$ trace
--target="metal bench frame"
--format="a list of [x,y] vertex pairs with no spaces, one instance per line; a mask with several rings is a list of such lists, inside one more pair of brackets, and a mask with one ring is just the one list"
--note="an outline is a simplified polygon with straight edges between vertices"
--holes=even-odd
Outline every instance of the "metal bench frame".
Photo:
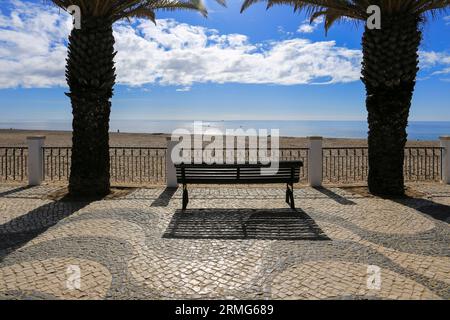
[[293,209],[295,209],[294,194],[294,184],[300,181],[300,169],[303,165],[303,161],[280,161],[278,164],[278,171],[269,175],[265,175],[261,174],[261,168],[270,168],[270,164],[185,164],[183,163],[175,165],[177,174],[178,183],[182,184],[182,193],[183,197],[182,204],[182,209],[185,210],[189,202],[189,196],[187,188],[187,184],[261,184],[286,183],[286,202]]

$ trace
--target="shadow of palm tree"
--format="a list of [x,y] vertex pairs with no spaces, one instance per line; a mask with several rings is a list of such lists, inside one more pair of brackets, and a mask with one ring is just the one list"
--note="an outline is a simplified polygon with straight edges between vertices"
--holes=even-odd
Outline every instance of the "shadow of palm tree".
[[450,223],[450,206],[438,203],[427,199],[406,196],[399,198],[388,198],[395,202],[410,208],[414,209],[435,219]]
[[0,262],[9,254],[44,232],[51,227],[55,225],[61,220],[71,215],[94,201],[95,200],[76,200],[65,197],[59,200],[44,205],[30,211],[5,223],[0,225]]
[[406,194],[402,196],[394,196],[372,195],[369,191],[367,187],[345,187],[345,190],[370,198],[378,198],[392,201],[418,211],[431,217],[435,219],[450,223],[450,206],[434,202],[434,201],[424,198],[425,194],[418,192],[412,188],[408,187],[406,190]]
[[257,209],[188,209],[184,211],[177,209],[162,238],[205,239],[255,239],[278,240],[330,240],[310,216],[301,210],[283,209],[269,209],[265,210]]

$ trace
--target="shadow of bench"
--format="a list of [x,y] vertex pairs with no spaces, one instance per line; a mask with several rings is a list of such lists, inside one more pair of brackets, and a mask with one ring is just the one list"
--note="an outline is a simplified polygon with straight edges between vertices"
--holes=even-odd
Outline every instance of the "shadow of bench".
[[186,210],[177,210],[163,236],[163,238],[181,239],[220,239],[224,240],[243,239],[278,240],[330,240],[310,216],[301,210],[282,209],[188,209]]

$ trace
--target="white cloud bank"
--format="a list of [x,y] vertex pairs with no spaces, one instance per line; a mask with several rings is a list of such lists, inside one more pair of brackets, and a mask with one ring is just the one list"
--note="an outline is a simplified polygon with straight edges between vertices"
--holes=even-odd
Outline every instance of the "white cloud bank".
[[124,23],[116,27],[118,73],[120,82],[131,85],[140,85],[144,83],[159,83],[165,85],[179,85],[187,87],[195,83],[213,82],[218,83],[231,83],[273,84],[288,85],[313,83],[319,81],[332,83],[353,81],[359,78],[360,51],[337,47],[333,41],[323,42],[314,42],[304,39],[293,39],[262,44],[252,44],[244,34],[221,34],[217,31],[177,22],[173,20],[159,20],[157,26],[148,21],[138,21],[136,28]]
[[47,7],[32,5],[19,1],[10,1],[11,14],[0,13],[0,88],[8,88],[20,86],[27,87],[47,87],[64,84],[64,69],[67,50],[64,41],[71,27],[71,20],[66,15],[58,14],[58,10]]
[[[157,20],[157,25],[145,20],[137,20],[132,24],[125,22],[117,23],[114,29],[118,53],[116,57],[118,79],[118,83],[130,86],[139,86],[147,84],[172,85],[180,86],[179,91],[187,91],[194,83],[234,83],[287,85],[325,83],[345,83],[359,80],[361,51],[337,46],[334,41],[322,41],[316,42],[299,38],[261,43],[251,43],[247,36],[240,34],[222,34],[216,30],[187,24],[168,19]],[[22,1],[8,0],[9,12],[0,12],[0,88],[65,86],[64,71],[66,55],[66,44],[71,25],[71,16],[49,5],[34,4]]]

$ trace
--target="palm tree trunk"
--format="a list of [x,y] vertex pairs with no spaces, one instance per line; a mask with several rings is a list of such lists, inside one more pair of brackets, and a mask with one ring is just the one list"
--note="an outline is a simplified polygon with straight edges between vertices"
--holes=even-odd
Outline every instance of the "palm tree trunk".
[[374,194],[396,196],[404,194],[404,179],[403,175],[404,149],[407,139],[406,131],[411,103],[418,67],[418,49],[421,41],[420,20],[415,16],[396,16],[391,18],[382,16],[381,30],[370,30],[366,28],[363,37],[363,49],[362,80],[366,87],[366,105],[368,113],[369,131],[368,135],[369,155],[369,172],[368,183],[370,192]]
[[115,82],[114,53],[114,40],[111,20],[103,18],[83,16],[81,30],[74,29],[69,37],[68,56],[66,71],[66,76],[70,91],[67,95],[71,98],[73,118],[72,154],[71,163],[71,170],[69,182],[69,191],[72,196],[102,196],[108,194],[110,190],[109,135],[109,121],[111,106],[110,100],[113,94],[113,87]]

